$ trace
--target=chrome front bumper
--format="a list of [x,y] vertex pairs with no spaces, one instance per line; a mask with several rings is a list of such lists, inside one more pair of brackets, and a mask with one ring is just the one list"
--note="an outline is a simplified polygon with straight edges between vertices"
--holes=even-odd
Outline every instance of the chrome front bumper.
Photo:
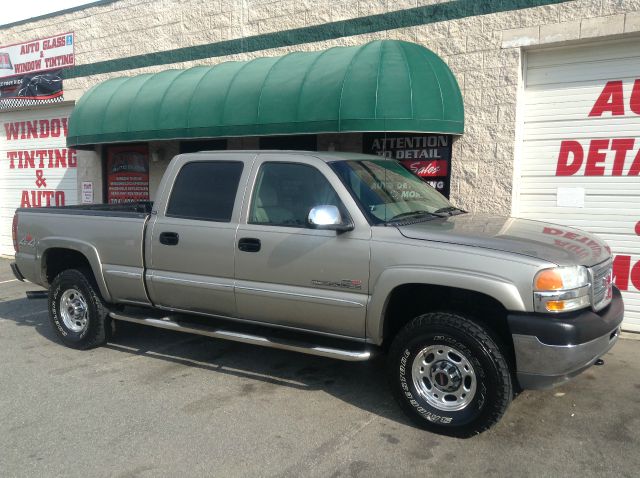
[[585,343],[574,345],[548,345],[543,343],[535,336],[513,334],[513,338],[517,365],[517,377],[522,389],[542,389],[554,387],[571,379],[592,365],[598,359],[610,350],[619,338],[621,328],[617,327],[607,334]]

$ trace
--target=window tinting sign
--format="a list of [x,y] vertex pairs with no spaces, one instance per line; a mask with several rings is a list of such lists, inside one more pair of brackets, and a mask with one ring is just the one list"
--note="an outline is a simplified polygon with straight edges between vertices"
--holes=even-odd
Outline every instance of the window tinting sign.
[[4,109],[58,102],[63,101],[63,69],[75,66],[74,47],[74,33],[70,32],[49,37],[6,46],[0,46],[0,110]]
[[132,145],[128,146],[114,146],[108,148],[107,159],[107,187],[109,204],[114,204],[143,201],[149,200],[149,168],[148,149],[146,145]]
[[363,139],[363,153],[373,154],[398,160],[402,165],[428,183],[446,197],[449,197],[450,187],[450,174],[452,139],[451,135],[419,135],[407,133],[365,133]]

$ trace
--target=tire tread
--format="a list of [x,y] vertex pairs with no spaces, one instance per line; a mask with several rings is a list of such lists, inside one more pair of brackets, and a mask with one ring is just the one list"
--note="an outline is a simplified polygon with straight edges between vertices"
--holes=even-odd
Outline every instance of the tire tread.
[[[50,291],[54,291],[59,282],[66,280],[78,282],[86,288],[90,294],[88,298],[96,308],[96,324],[95,328],[89,330],[86,336],[79,342],[73,342],[66,340],[59,332],[54,323],[54,329],[56,333],[66,346],[77,349],[84,350],[94,348],[105,344],[109,337],[110,327],[108,317],[108,310],[104,301],[101,296],[96,282],[91,271],[83,268],[84,269],[67,269],[58,274],[51,284]],[[56,305],[52,303],[52,298],[50,293],[49,298],[49,310]]]
[[[497,369],[502,390],[497,390],[497,400],[487,404],[491,410],[487,418],[473,427],[464,426],[459,429],[453,428],[447,431],[441,426],[436,425],[443,432],[450,435],[463,437],[478,434],[490,428],[498,422],[504,414],[510,403],[513,395],[513,387],[508,362],[500,349],[499,340],[495,338],[485,329],[471,319],[456,313],[448,312],[434,312],[421,315],[412,320],[397,334],[392,343],[389,354],[390,358],[397,357],[409,339],[415,337],[417,333],[444,328],[453,328],[475,338],[487,352]],[[396,379],[395,362],[390,360],[389,378],[396,398],[405,410],[406,401],[394,385],[394,380]],[[430,425],[426,420],[412,413],[411,418],[421,426]]]

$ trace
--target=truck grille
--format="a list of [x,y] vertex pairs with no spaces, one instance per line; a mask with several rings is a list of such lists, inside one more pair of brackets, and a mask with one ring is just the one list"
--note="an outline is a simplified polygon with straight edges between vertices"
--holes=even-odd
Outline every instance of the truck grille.
[[589,274],[591,279],[592,303],[593,308],[597,311],[602,309],[610,303],[612,298],[612,260],[608,258],[608,260],[589,269]]

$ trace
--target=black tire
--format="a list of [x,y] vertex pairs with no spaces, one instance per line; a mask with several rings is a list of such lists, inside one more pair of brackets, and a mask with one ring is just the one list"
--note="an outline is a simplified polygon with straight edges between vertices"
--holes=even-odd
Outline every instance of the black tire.
[[[414,319],[399,332],[392,343],[388,358],[388,374],[393,393],[405,413],[419,426],[430,431],[451,436],[465,437],[472,436],[486,430],[500,420],[511,401],[513,392],[509,366],[497,343],[485,329],[466,317],[451,313],[440,312],[425,314]],[[463,407],[453,411],[450,407]]]
[[[108,315],[108,311],[100,294],[92,273],[88,270],[69,269],[62,272],[55,277],[49,289],[48,299],[49,317],[54,330],[59,338],[66,346],[76,349],[88,349],[103,345],[108,340],[111,329],[111,321]],[[86,304],[86,315],[83,315],[85,325],[81,326],[79,321],[74,324],[80,330],[71,330],[69,323],[72,319],[65,319],[61,309],[61,303],[67,296],[77,300],[78,296],[73,291],[77,291]]]

